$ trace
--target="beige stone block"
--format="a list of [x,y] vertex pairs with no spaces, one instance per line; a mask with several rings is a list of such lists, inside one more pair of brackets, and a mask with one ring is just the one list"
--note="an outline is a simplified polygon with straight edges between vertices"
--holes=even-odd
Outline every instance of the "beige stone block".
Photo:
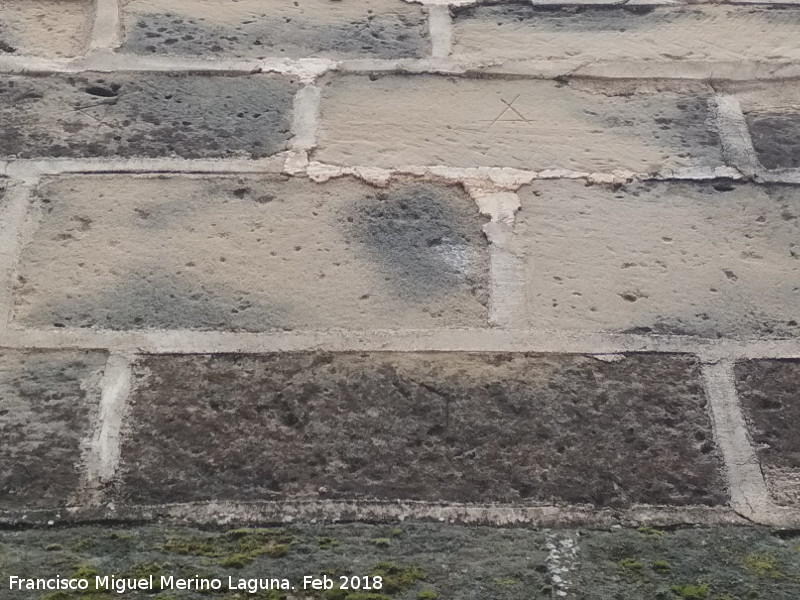
[[119,330],[144,328],[255,331],[332,328],[382,329],[485,325],[487,317],[488,246],[476,204],[459,188],[407,181],[380,190],[355,180],[343,179],[321,184],[278,176],[213,178],[185,177],[88,176],[50,180],[39,190],[34,210],[40,213],[39,227],[22,252],[15,298],[15,323],[40,327],[96,327]]
[[530,170],[563,169],[582,172],[609,172],[620,169],[644,173],[691,167],[715,167],[721,164],[719,142],[707,102],[708,92],[702,87],[689,87],[676,91],[652,88],[638,90],[623,86],[595,86],[583,89],[548,81],[477,79],[398,75],[381,77],[347,76],[330,79],[324,86],[317,160],[344,165],[368,165],[392,168],[410,165],[442,165],[458,167],[513,167]]
[[73,56],[81,54],[88,46],[93,15],[93,2],[89,0],[0,0],[0,53],[60,56]]
[[755,337],[796,336],[800,333],[800,198],[797,188],[786,186],[733,185],[724,183],[641,183],[617,189],[575,181],[539,182],[521,191],[522,207],[515,230],[526,279],[526,314],[530,326],[543,329],[681,334],[709,336]]

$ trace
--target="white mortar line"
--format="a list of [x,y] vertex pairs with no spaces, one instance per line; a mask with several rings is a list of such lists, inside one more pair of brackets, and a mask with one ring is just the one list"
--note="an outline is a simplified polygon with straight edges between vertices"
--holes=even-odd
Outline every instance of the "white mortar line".
[[460,524],[483,524],[501,526],[534,526],[546,527],[576,525],[608,526],[618,524],[630,526],[645,524],[656,526],[685,525],[743,525],[747,522],[727,507],[671,507],[638,505],[628,509],[597,509],[590,506],[539,505],[535,506],[486,505],[405,501],[291,501],[256,501],[252,502],[216,501],[177,504],[96,506],[76,505],[60,510],[34,510],[0,511],[0,524],[57,524],[106,519],[135,521],[170,520],[199,524],[266,523],[365,521],[373,522],[430,521]]
[[432,54],[433,58],[448,58],[452,49],[452,20],[449,7],[445,6],[428,6],[429,33],[432,44]]
[[573,577],[579,566],[579,531],[572,534],[554,533],[547,535],[546,547],[549,552],[545,562],[552,587],[551,598],[565,598],[570,596],[574,584]]
[[103,502],[106,487],[114,481],[120,458],[121,430],[128,396],[130,392],[132,375],[130,360],[121,354],[111,354],[107,361],[101,385],[101,399],[96,423],[89,439],[84,445],[85,449],[83,460],[85,471],[80,493],[82,500],[90,505],[98,505]]
[[0,217],[0,282],[3,286],[0,290],[0,331],[6,330],[12,317],[16,270],[24,239],[29,228],[30,217],[29,210],[35,182],[16,182],[7,184]]
[[744,517],[760,524],[778,526],[787,526],[800,522],[800,512],[776,506],[770,496],[764,479],[756,452],[749,439],[747,427],[738,399],[732,361],[723,360],[715,363],[705,364],[703,368],[703,377],[713,420],[714,437],[723,457],[728,481],[732,508]]
[[300,89],[294,97],[291,150],[286,160],[284,170],[291,174],[304,174],[309,164],[308,153],[317,146],[317,133],[321,100],[321,91],[318,86],[311,84]]
[[25,159],[0,161],[0,170],[4,175],[16,179],[26,180],[46,176],[87,173],[176,173],[189,174],[193,173],[214,174],[237,173],[278,173],[282,171],[287,152],[282,152],[266,159],[210,159],[148,158],[117,159],[113,158],[61,159]]
[[72,328],[36,329],[12,328],[0,333],[0,347],[27,349],[102,349],[125,354],[141,352],[159,354],[163,353],[196,354],[292,352],[319,351],[353,352],[364,351],[431,352],[457,351],[468,352],[528,352],[609,355],[646,352],[694,354],[709,362],[723,359],[800,358],[800,339],[784,340],[735,340],[681,336],[667,336],[576,332],[514,328],[408,330],[350,330],[244,333],[217,331],[163,330],[120,331]]
[[110,50],[115,48],[121,43],[122,33],[121,9],[119,4],[120,0],[95,0],[95,15],[90,44],[90,50]]
[[762,169],[753,144],[747,124],[738,99],[729,95],[717,95],[709,101],[716,118],[717,129],[719,133],[723,151],[723,156],[727,164],[734,167],[747,177],[755,177]]

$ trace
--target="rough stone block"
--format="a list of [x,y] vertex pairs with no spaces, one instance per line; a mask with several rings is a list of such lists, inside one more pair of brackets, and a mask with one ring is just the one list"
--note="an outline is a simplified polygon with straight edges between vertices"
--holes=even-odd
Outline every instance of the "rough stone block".
[[442,165],[460,167],[513,167],[532,170],[557,169],[606,173],[620,168],[645,174],[683,167],[713,167],[721,165],[719,141],[710,116],[706,87],[683,87],[683,91],[633,89],[626,84],[588,84],[584,90],[550,81],[476,79],[397,75],[380,77],[346,76],[328,79],[323,92],[319,148],[314,157],[334,164],[391,167],[410,165]]
[[103,352],[46,352],[1,350],[0,355],[0,510],[17,510],[65,506],[77,489],[83,440],[92,430],[100,396],[99,385],[106,359]]
[[291,135],[293,96],[299,86],[289,79],[271,75],[244,76],[145,74],[120,74],[116,73],[42,77],[0,76],[0,155],[14,158],[67,157],[72,158],[101,157],[262,158],[287,149]]
[[618,6],[533,5],[526,1],[455,8],[454,55],[482,61],[495,60],[548,60],[567,59],[587,63],[606,61],[730,61],[759,60],[792,61],[800,59],[800,46],[796,43],[800,14],[800,7],[722,6]]
[[487,320],[488,244],[482,230],[485,220],[470,197],[456,187],[406,181],[381,189],[347,178],[322,184],[279,176],[235,178],[97,176],[55,179],[39,190],[36,207],[41,213],[41,225],[21,255],[15,313],[18,323],[45,327],[176,328],[254,331],[312,328],[406,328],[485,325]]
[[800,439],[797,434],[800,417],[800,361],[753,360],[738,363],[735,368],[738,390],[749,425],[752,439],[756,446],[766,481],[777,503],[800,505]]
[[241,0],[237,1],[201,0],[129,0],[125,6],[126,36],[122,50],[140,53],[203,55],[223,55],[245,57],[324,57],[333,58],[368,57],[389,59],[422,57],[431,53],[426,15],[421,7],[405,3],[400,0],[360,0],[356,2],[333,2],[329,0]]
[[141,503],[225,499],[363,498],[479,502],[569,502],[622,507],[637,503],[676,505],[724,503],[726,498],[696,359],[684,356],[632,355],[610,363],[582,356],[448,353],[320,353],[255,356],[144,357],[136,367],[130,419],[122,446],[121,501]]
[[587,187],[582,181],[538,182],[521,190],[522,209],[518,214],[516,237],[525,271],[525,308],[529,326],[545,329],[747,337],[797,336],[800,331],[800,217],[800,189],[790,186],[761,186],[725,183],[688,183],[648,182],[619,187],[596,185]]
[[756,151],[761,164],[767,169],[800,168],[800,85],[793,82],[772,84],[768,86],[761,84],[742,84],[729,87],[729,91],[735,94],[740,100]]
[[74,56],[83,53],[88,47],[93,15],[93,0],[0,0],[0,57],[4,54],[23,55]]

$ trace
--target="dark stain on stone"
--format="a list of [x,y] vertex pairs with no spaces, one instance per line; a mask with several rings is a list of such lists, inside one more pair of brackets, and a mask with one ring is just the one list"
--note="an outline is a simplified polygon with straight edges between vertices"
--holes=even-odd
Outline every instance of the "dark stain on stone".
[[78,466],[82,452],[81,443],[92,427],[92,419],[99,397],[99,390],[86,379],[93,374],[98,378],[107,358],[103,352],[23,352],[3,351],[0,355],[0,509],[47,508],[64,506],[76,491],[79,479]]
[[[85,76],[0,77],[0,128],[5,133],[0,139],[0,155],[14,158],[61,157],[77,158],[100,157],[148,157],[179,156],[183,158],[219,158],[234,157],[263,158],[287,149],[291,131],[293,95],[299,86],[290,79],[271,75],[245,76],[138,74],[119,75],[114,83]],[[258,113],[259,119],[242,119],[235,116],[241,112]]]
[[514,2],[503,1],[483,3],[476,6],[452,7],[451,10],[456,20],[481,19],[502,25],[523,23],[529,27],[557,31],[614,31],[618,32],[641,27],[651,27],[669,22],[682,15],[688,13],[690,9],[658,10],[662,7],[650,6],[630,6],[608,5],[587,6],[575,5],[533,5],[528,1],[519,0]]
[[148,357],[137,366],[130,432],[123,444],[121,500],[145,503],[176,502],[210,499],[361,498],[480,502],[567,502],[622,507],[637,503],[676,505],[721,504],[726,501],[719,456],[707,443],[712,437],[696,359],[682,356],[634,355],[612,364],[581,356],[472,353],[311,353],[253,356]]
[[244,22],[236,26],[213,26],[194,19],[176,19],[166,14],[148,14],[137,16],[136,27],[129,27],[122,49],[134,52],[156,54],[184,54],[188,55],[221,54],[236,56],[359,56],[389,59],[404,58],[420,58],[429,55],[430,44],[425,16],[415,10],[407,14],[374,14],[340,25],[323,25],[301,17],[284,20],[264,15],[257,20]]
[[391,276],[399,292],[410,300],[419,300],[437,296],[462,287],[466,283],[471,285],[476,296],[486,305],[488,298],[488,243],[482,229],[486,219],[480,215],[473,200],[457,189],[427,184],[408,185],[396,185],[367,197],[351,207],[349,213],[342,218],[343,224],[356,243]]
[[755,149],[762,165],[768,169],[796,168],[800,167],[800,113],[748,113],[746,117]]
[[769,466],[800,469],[800,437],[797,433],[800,426],[800,360],[753,360],[736,363],[735,370],[737,388],[749,425],[752,438],[757,448],[760,460]]

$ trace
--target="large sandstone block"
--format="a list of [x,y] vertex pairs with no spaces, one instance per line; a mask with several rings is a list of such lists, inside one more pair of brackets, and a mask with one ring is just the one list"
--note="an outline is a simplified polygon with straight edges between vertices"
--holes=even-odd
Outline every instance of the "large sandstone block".
[[29,54],[53,56],[74,56],[83,53],[88,47],[93,15],[93,0],[0,0],[0,55],[5,54],[20,55]]
[[142,503],[226,499],[279,499],[360,498],[479,502],[569,502],[622,507],[637,503],[677,505],[724,503],[726,497],[696,360],[685,356],[632,355],[610,363],[583,356],[449,353],[317,353],[256,356],[143,357],[135,369],[131,416],[122,446],[121,501]]
[[42,213],[39,228],[21,255],[15,310],[17,323],[42,327],[175,328],[256,331],[319,328],[420,328],[442,326],[483,326],[487,321],[488,244],[481,229],[485,221],[470,197],[455,187],[405,181],[380,190],[348,178],[323,184],[277,176],[225,178],[99,176],[53,179],[39,190],[35,208]]
[[418,58],[430,54],[427,19],[423,8],[397,0],[359,0],[355,2],[334,2],[329,0],[181,0],[127,0],[124,5],[126,35],[121,50],[141,53],[238,56],[243,57],[318,57],[337,58],[360,57],[387,58]]
[[338,76],[327,81],[323,92],[319,148],[315,155],[319,160],[338,164],[395,167],[410,165],[442,165],[460,167],[513,167],[532,170],[561,169],[606,173],[620,168],[646,174],[684,167],[714,167],[722,165],[719,142],[708,105],[708,90],[703,86],[682,87],[683,91],[632,88],[626,84],[590,84],[585,90],[551,81],[475,79],[423,75],[415,76]]
[[289,79],[271,75],[235,76],[138,73],[38,77],[0,76],[0,156],[17,158],[64,157],[74,158],[101,157],[261,158],[286,150],[291,136],[293,96],[299,85]]
[[800,189],[790,186],[762,186],[722,183],[644,182],[621,187],[586,186],[582,181],[538,182],[521,190],[522,209],[518,215],[516,237],[525,274],[525,308],[528,325],[544,329],[679,334],[710,336],[754,337],[797,336],[800,330]]
[[0,355],[0,510],[18,510],[40,508],[54,508],[66,505],[77,490],[83,441],[94,427],[93,419],[97,413],[100,395],[99,385],[106,359],[104,352],[49,352],[1,350]]
[[548,4],[537,5],[524,1],[454,8],[454,55],[485,62],[492,60],[543,60],[568,59],[583,62],[622,61],[764,61],[791,61],[800,59],[800,47],[797,43],[797,28],[800,21],[800,7],[768,6],[626,6],[615,5],[587,6]]
[[800,439],[797,434],[800,423],[800,361],[755,360],[739,362],[735,368],[737,386],[750,429],[750,435],[755,445],[766,481],[775,500],[780,504],[800,505]]

